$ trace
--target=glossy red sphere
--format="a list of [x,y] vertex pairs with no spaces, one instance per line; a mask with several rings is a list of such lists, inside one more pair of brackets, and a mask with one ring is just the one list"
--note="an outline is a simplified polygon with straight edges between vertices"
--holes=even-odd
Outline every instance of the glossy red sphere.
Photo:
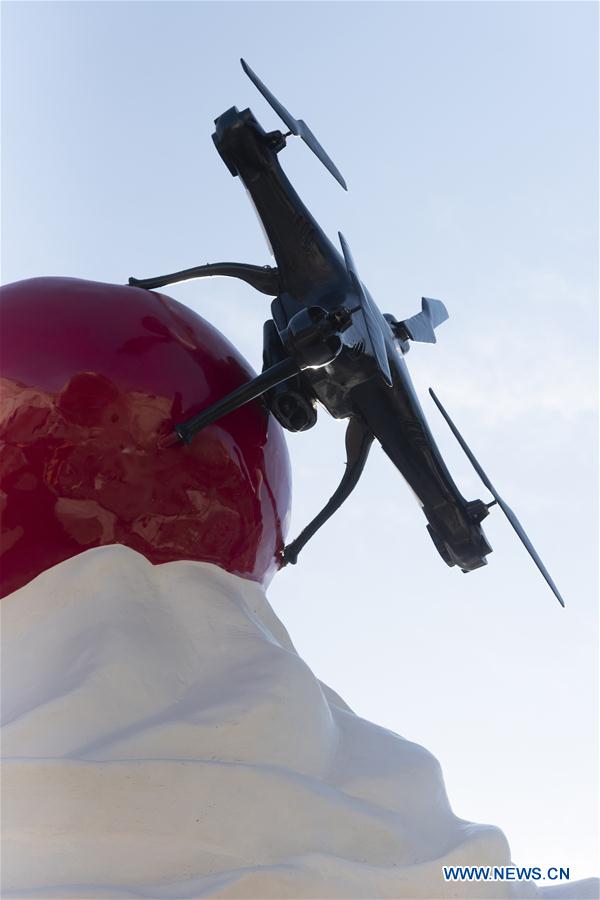
[[280,426],[256,400],[205,429],[187,446],[158,449],[157,440],[174,426],[254,377],[254,372],[230,343],[200,316],[165,295],[136,288],[65,278],[37,278],[4,286],[0,291],[0,363],[2,410],[0,421],[0,497],[3,504],[0,571],[0,597],[15,590],[46,569],[89,548],[116,543],[127,545],[156,563],[185,559],[212,562],[235,574],[265,583],[278,566],[290,507],[289,457]]

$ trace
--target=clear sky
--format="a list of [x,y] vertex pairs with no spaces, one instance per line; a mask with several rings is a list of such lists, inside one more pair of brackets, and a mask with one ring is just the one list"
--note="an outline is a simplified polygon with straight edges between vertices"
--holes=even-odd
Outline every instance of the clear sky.
[[[349,183],[346,195],[301,142],[292,142],[280,159],[300,194],[331,237],[343,230],[364,280],[383,311],[403,318],[419,311],[421,295],[443,298],[451,317],[438,331],[438,345],[414,345],[407,360],[434,432],[464,495],[490,499],[425,392],[433,385],[497,487],[517,512],[567,601],[562,611],[498,510],[484,524],[494,550],[487,568],[467,575],[443,565],[426,532],[424,518],[404,482],[379,448],[373,450],[365,476],[347,505],[270,588],[270,598],[305,660],[360,714],[428,747],[440,759],[454,811],[466,818],[503,827],[519,865],[570,865],[572,877],[594,875],[597,844],[597,456],[596,452],[597,280],[597,3],[132,2],[5,2],[2,8],[3,282],[44,274],[68,275],[117,283],[211,261],[272,262],[242,185],[230,176],[210,141],[214,118],[231,106],[250,107],[267,129],[280,124],[238,65],[242,55],[285,104],[315,131]],[[291,536],[297,534],[332,492],[344,470],[343,426],[321,412],[317,428],[288,438],[296,487]],[[213,321],[260,369],[262,329],[270,301],[241,283],[216,279],[170,288],[169,293]]]

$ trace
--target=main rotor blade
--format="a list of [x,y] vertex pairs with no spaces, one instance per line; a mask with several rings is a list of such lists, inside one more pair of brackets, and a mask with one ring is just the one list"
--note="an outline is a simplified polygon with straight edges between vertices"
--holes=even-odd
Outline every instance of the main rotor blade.
[[554,582],[539,556],[514,512],[504,501],[493,486],[488,477],[476,459],[433,390],[429,387],[429,392],[436,405],[471,463],[485,485],[492,494],[522,542],[544,578],[561,605],[565,606],[564,601]]
[[378,366],[381,374],[388,386],[392,386],[392,380],[387,351],[381,325],[376,312],[373,308],[368,295],[362,285],[349,247],[342,233],[338,233],[347,269],[358,297],[365,324],[366,331],[370,339]]
[[242,58],[240,62],[244,71],[260,92],[282,120],[293,135],[299,136],[304,141],[343,188],[347,190],[346,182],[340,172],[308,126],[302,119],[296,120],[278,100]]

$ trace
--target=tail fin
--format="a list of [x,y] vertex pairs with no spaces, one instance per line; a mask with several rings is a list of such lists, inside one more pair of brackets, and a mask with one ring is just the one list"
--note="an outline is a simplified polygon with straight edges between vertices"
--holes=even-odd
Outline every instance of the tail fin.
[[427,298],[422,298],[422,311],[414,316],[399,323],[405,330],[410,340],[421,342],[436,343],[436,338],[434,329],[450,317],[444,304],[439,300]]

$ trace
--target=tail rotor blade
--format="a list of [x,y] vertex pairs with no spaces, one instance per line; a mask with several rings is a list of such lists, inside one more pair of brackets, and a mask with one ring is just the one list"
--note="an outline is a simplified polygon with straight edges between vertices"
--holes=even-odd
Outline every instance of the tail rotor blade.
[[342,233],[338,232],[340,242],[348,271],[357,294],[367,333],[372,345],[376,360],[381,374],[388,386],[392,386],[392,379],[386,347],[381,325],[367,293],[362,285],[349,247]]
[[277,99],[242,58],[240,61],[243,69],[246,74],[289,129],[295,135],[299,135],[299,123]]
[[493,486],[488,477],[476,459],[433,390],[429,387],[429,392],[436,405],[471,463],[484,484],[492,494],[539,570],[561,605],[565,606],[563,598],[514,512],[504,501]]
[[496,495],[498,504],[505,514],[513,528],[519,537],[544,578],[563,608],[565,605],[564,601],[553,580],[536,551],[517,517],[513,511],[501,498]]
[[348,190],[346,182],[339,170],[319,142],[313,133],[303,120],[298,120],[299,129],[298,134],[338,182],[344,190]]
[[284,123],[292,134],[300,137],[314,153],[343,188],[347,190],[346,182],[340,172],[308,126],[302,119],[296,120],[258,77],[243,59],[240,59],[241,64],[244,71]]

